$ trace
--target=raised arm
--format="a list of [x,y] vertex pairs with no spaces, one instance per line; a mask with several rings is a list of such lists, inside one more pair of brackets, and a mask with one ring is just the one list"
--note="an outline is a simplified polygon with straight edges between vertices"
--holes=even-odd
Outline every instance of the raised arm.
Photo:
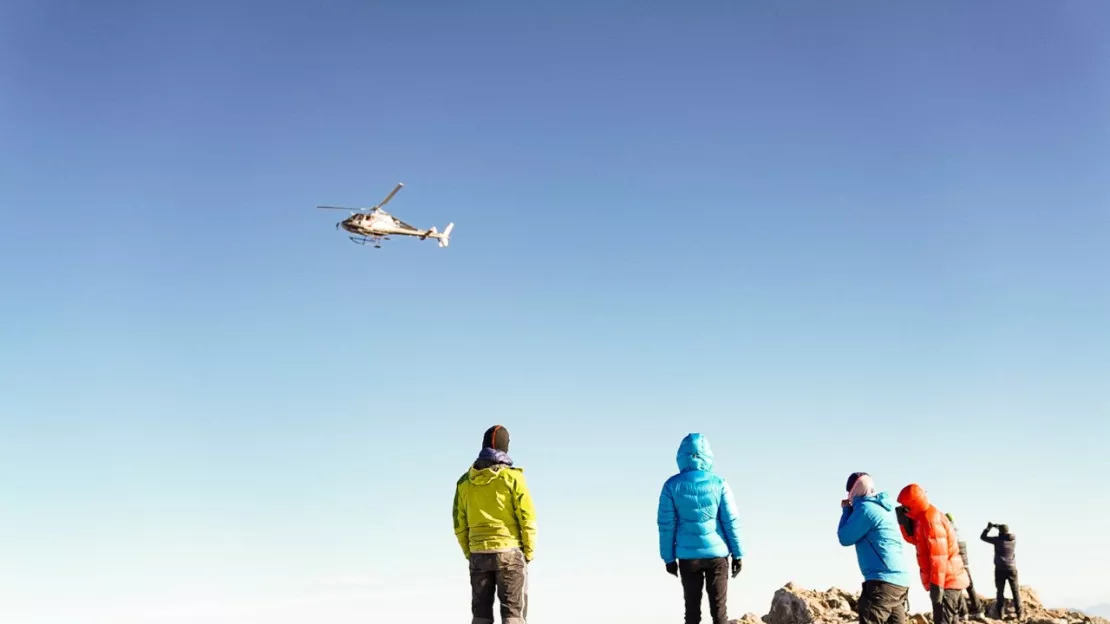
[[984,529],[980,537],[982,541],[992,544],[996,543],[997,539],[988,535],[992,528],[993,528],[993,524],[988,524]]
[[843,507],[837,533],[839,541],[842,546],[850,546],[859,542],[876,523],[872,517],[861,507],[856,509],[851,506]]

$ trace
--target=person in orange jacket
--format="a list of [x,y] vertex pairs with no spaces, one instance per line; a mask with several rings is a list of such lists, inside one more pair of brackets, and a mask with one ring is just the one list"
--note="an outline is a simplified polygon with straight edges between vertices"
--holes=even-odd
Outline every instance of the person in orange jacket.
[[901,506],[897,510],[901,530],[905,541],[915,545],[922,583],[929,592],[933,608],[934,624],[957,624],[964,593],[971,581],[960,554],[957,537],[951,524],[937,508],[929,503],[925,490],[917,484],[910,484],[901,490],[897,500]]

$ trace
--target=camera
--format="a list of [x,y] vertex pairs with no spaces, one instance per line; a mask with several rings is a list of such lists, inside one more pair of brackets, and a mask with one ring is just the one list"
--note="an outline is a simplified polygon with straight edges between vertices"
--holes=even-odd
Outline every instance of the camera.
[[908,509],[904,506],[900,505],[895,510],[899,524],[904,528],[907,535],[912,537],[914,532],[914,525],[913,521],[908,514]]

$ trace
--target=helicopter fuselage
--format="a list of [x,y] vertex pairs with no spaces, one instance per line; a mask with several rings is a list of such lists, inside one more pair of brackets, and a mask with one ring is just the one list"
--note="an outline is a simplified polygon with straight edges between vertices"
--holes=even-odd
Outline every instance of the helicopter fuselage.
[[342,221],[340,227],[351,233],[362,236],[371,237],[378,237],[392,235],[402,235],[425,236],[429,233],[414,229],[399,227],[391,217],[379,214],[356,215]]

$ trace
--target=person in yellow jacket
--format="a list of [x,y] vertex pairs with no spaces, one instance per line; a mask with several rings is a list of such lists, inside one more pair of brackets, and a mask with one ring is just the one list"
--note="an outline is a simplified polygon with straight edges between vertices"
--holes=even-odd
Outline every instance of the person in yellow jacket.
[[508,454],[509,432],[498,424],[485,432],[479,457],[457,482],[453,506],[453,515],[455,534],[464,555],[469,561],[472,596],[472,624],[494,624],[493,609],[495,594],[500,601],[501,620],[505,624],[525,624],[527,615],[527,565],[532,561],[536,534],[535,510],[522,468],[515,467]]

